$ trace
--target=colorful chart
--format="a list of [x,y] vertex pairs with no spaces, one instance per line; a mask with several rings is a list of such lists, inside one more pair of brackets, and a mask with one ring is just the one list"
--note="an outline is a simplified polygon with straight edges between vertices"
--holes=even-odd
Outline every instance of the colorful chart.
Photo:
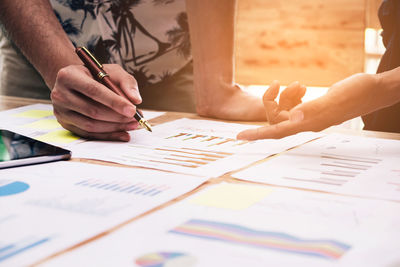
[[38,110],[32,109],[34,110],[29,110],[19,113],[12,115],[13,117],[28,118],[38,119],[41,118],[52,116],[54,115],[52,110]]
[[204,149],[189,148],[183,147],[179,148],[173,147],[159,147],[155,148],[136,145],[130,144],[129,147],[134,148],[136,153],[135,156],[128,155],[124,155],[125,158],[139,162],[143,161],[149,163],[177,166],[188,168],[198,168],[216,161],[227,157],[233,155],[232,153],[221,152],[217,151],[208,151]]
[[36,136],[36,139],[44,142],[62,144],[67,144],[71,143],[80,139],[80,137],[76,136],[76,135],[69,131],[64,129],[62,129],[58,130],[52,131],[40,136]]
[[139,266],[144,267],[189,267],[194,266],[196,262],[195,258],[189,255],[183,253],[175,252],[158,252],[146,254],[136,259],[135,263]]
[[219,137],[217,136],[203,135],[192,133],[181,133],[174,135],[164,138],[167,139],[178,140],[186,142],[204,143],[207,147],[221,146],[223,145],[236,146],[240,146],[249,143],[249,141],[238,140],[231,138]]
[[178,234],[198,238],[218,241],[232,244],[264,249],[274,250],[282,252],[299,254],[307,256],[316,257],[332,260],[337,260],[352,247],[351,246],[334,240],[324,239],[302,239],[285,233],[262,231],[252,229],[238,225],[202,220],[192,219],[170,231],[170,233]]
[[18,194],[23,192],[29,189],[30,186],[24,182],[14,181],[5,180],[7,181],[2,180],[4,181],[0,181],[0,197]]
[[139,182],[140,183],[132,183],[121,181],[106,182],[96,179],[89,179],[85,180],[79,182],[74,185],[78,186],[85,187],[101,190],[110,191],[128,194],[132,194],[144,196],[153,197],[164,192],[170,188],[166,185],[147,184]]

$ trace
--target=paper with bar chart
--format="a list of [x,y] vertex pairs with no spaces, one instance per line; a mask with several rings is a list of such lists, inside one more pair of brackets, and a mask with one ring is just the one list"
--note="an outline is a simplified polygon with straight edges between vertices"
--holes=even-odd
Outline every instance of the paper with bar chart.
[[[74,266],[78,264],[86,266],[258,266],[304,266],[384,266],[393,258],[399,258],[397,250],[391,248],[400,246],[400,232],[396,224],[400,219],[398,212],[400,204],[387,201],[373,200],[282,188],[244,184],[234,184],[222,183],[207,188],[176,204],[126,226],[102,238],[50,261],[43,266]],[[229,204],[230,198],[225,198],[230,195],[235,195],[237,202],[247,203],[240,210],[232,208]],[[382,251],[387,258],[383,259],[379,256]],[[390,227],[388,221],[396,222]]]
[[[80,137],[63,128],[58,122],[54,114],[52,105],[48,104],[34,104],[0,112],[0,120],[2,124],[1,127],[5,129],[14,131],[20,134],[24,135],[49,143],[71,149],[78,144],[86,141],[86,139]],[[147,120],[163,115],[165,113],[163,112],[142,111]]]
[[123,143],[92,141],[80,145],[74,151],[74,157],[95,159],[116,162],[127,165],[140,166],[170,171],[193,174],[201,174],[209,176],[217,176],[244,167],[249,164],[273,154],[281,152],[293,147],[304,143],[322,135],[314,133],[304,133],[278,140],[264,140],[249,142],[234,139],[237,133],[245,129],[258,126],[202,120],[181,119],[153,127],[153,133],[149,134],[146,130],[131,131],[131,142]]
[[31,264],[51,254],[74,245],[134,217],[192,190],[204,182],[208,178],[196,176],[168,173],[150,170],[103,166],[91,164],[68,162],[56,162],[43,165],[37,165],[1,170],[0,180],[0,265],[13,266],[22,266]]
[[347,194],[361,196],[396,200],[400,200],[400,177],[399,172],[400,152],[400,141],[347,135],[333,134],[307,144],[278,157],[272,159],[232,175],[240,179],[279,185]]

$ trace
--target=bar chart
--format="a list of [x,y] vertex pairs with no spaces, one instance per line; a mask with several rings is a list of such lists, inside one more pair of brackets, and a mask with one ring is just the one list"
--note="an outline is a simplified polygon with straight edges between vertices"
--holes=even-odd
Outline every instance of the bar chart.
[[398,152],[400,148],[400,141],[365,137],[359,137],[337,134],[332,134],[306,144],[298,148],[291,150],[284,154],[234,174],[233,176],[240,179],[278,185],[346,194],[383,199],[400,200],[400,171],[397,166],[400,160]]
[[[146,182],[146,179],[135,179],[131,181],[127,179],[116,180],[95,178],[88,178],[75,182],[70,188],[69,193],[54,195],[50,195],[46,197],[39,197],[29,200],[26,204],[36,207],[40,207],[72,213],[90,215],[104,217],[120,212],[126,209],[139,209],[146,204],[155,203],[165,196],[172,188],[168,185],[161,182],[159,183]],[[141,202],[141,206],[134,204]]]
[[124,181],[119,181],[105,182],[101,180],[95,179],[90,179],[86,180],[83,180],[74,184],[77,186],[105,191],[120,193],[127,194],[131,194],[150,197],[153,197],[164,192],[170,188],[168,185],[163,184],[159,185],[155,184],[148,184],[141,182],[135,183],[131,183]]
[[181,141],[183,145],[184,143],[193,145],[194,144],[199,145],[210,148],[217,147],[233,147],[242,146],[251,142],[243,140],[238,140],[231,138],[216,136],[199,134],[193,133],[183,132],[181,133],[172,135],[165,138],[166,140]]
[[353,179],[357,178],[361,174],[369,170],[373,167],[380,163],[383,159],[376,158],[357,156],[329,153],[321,153],[318,160],[318,164],[300,167],[300,170],[308,173],[307,175],[297,176],[283,176],[282,178],[284,179],[301,182],[322,184],[336,186],[342,186]]
[[217,151],[213,151],[188,147],[173,147],[167,146],[153,147],[131,144],[127,147],[135,151],[131,154],[128,150],[122,157],[130,161],[130,163],[134,162],[138,164],[144,164],[148,165],[151,164],[155,167],[160,167],[164,166],[177,167],[193,169],[199,168],[233,155],[232,153]]

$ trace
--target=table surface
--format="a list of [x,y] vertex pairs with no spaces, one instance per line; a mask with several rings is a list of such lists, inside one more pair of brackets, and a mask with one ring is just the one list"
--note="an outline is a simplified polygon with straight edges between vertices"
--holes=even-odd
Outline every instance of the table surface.
[[[183,195],[175,199],[146,212],[127,221],[121,223],[105,232],[101,233],[94,237],[57,253],[35,264],[39,264],[49,260],[66,252],[77,248],[92,241],[100,238],[138,219],[156,211],[164,208],[182,200],[196,192],[201,190],[210,185],[223,182],[237,183],[258,184],[254,182],[239,181],[231,177],[230,173],[229,173],[222,176],[215,178],[209,180],[194,190]],[[51,102],[47,100],[42,100],[5,96],[0,96],[0,111],[15,108],[22,106],[39,103],[50,104]],[[357,131],[345,129],[341,129],[340,127],[333,127],[324,131],[331,132],[342,133],[354,135],[400,140],[400,134],[382,132],[364,131]],[[191,113],[171,112],[166,112],[164,115],[150,120],[151,124],[155,125],[181,118],[202,119],[209,119]],[[94,160],[80,159],[72,159],[72,161],[96,163],[98,164],[112,166],[122,166],[119,164],[102,162]],[[277,156],[277,155],[266,158],[265,161],[273,157]],[[260,125],[265,124],[265,122],[258,122]],[[246,124],[250,122],[242,122]],[[246,167],[252,166],[254,163]],[[240,171],[239,169],[234,172]],[[254,122],[250,123],[254,125]]]

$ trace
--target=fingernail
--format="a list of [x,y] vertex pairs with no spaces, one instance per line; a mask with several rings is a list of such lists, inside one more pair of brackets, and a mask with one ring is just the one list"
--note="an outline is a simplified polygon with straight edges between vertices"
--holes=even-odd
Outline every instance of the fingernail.
[[131,90],[134,92],[136,98],[141,102],[142,100],[140,93],[138,88],[133,87]]
[[304,113],[300,110],[296,110],[290,113],[290,121],[295,122],[301,122],[304,118]]
[[125,133],[125,134],[120,135],[119,139],[122,141],[128,142],[130,139],[130,138],[129,134]]
[[245,140],[246,138],[245,139],[246,135],[244,132],[240,132],[237,136],[236,139],[239,140]]
[[123,114],[128,117],[130,117],[134,116],[134,115],[136,111],[136,109],[134,107],[130,106],[125,106],[123,110]]

